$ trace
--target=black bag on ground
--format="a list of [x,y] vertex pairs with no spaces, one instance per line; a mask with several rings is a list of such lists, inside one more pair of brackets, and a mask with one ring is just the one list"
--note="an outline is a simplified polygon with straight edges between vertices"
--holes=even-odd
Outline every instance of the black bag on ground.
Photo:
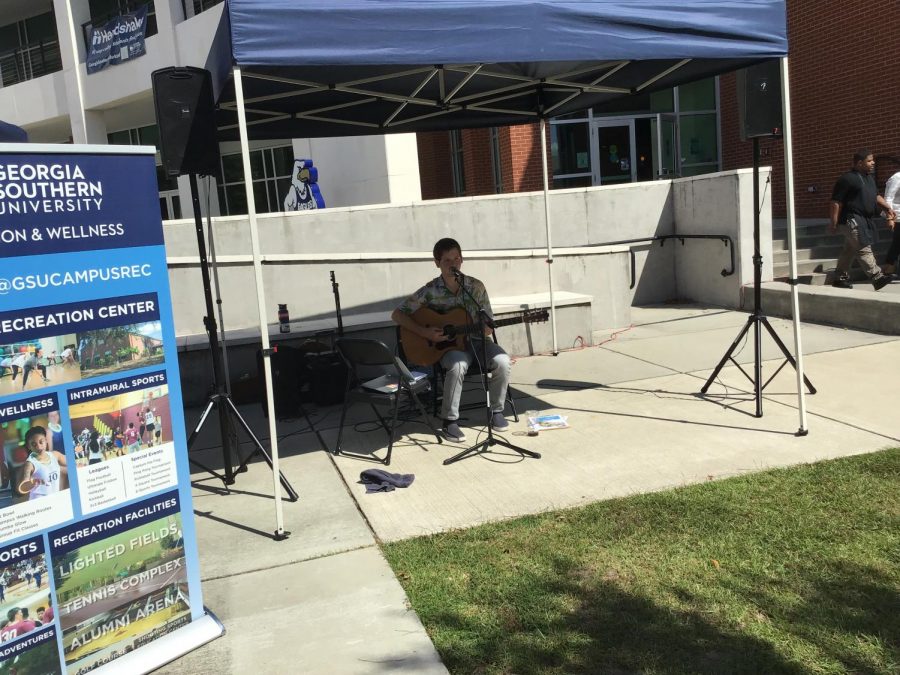
[[[346,366],[335,351],[311,352],[305,349],[279,345],[276,351],[272,353],[271,361],[276,419],[287,419],[299,416],[301,404],[312,402],[320,406],[334,405],[343,401],[347,375]],[[261,392],[260,397],[264,415],[268,416],[267,400],[261,350],[257,352],[257,362]]]
[[307,366],[309,370],[310,386],[313,401],[319,406],[335,405],[344,401],[347,376],[347,368],[340,355],[335,352],[324,353],[307,355]]

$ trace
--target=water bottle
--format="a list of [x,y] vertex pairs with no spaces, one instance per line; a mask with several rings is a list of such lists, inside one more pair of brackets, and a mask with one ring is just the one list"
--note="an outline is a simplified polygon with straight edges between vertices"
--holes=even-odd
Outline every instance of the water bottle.
[[286,304],[278,304],[278,318],[280,325],[280,333],[289,333],[291,329],[288,310]]

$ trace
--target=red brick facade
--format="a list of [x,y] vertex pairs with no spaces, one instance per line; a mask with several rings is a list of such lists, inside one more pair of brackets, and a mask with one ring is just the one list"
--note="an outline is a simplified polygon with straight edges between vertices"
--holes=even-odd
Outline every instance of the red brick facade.
[[[501,192],[506,193],[542,190],[540,140],[540,127],[537,123],[498,128],[498,141],[500,162]],[[429,132],[417,134],[422,199],[454,197],[451,171],[450,142],[450,132]],[[462,131],[463,161],[465,176],[466,196],[494,194],[495,188],[489,129],[468,129]],[[553,177],[550,165],[550,142],[548,129],[547,149],[548,155],[548,176]]]
[[[863,146],[877,155],[900,157],[900,106],[892,84],[900,71],[900,57],[890,37],[900,33],[900,15],[895,0],[867,1],[853,0],[787,0],[796,216],[806,218],[825,217],[832,186],[838,176],[850,167],[853,152]],[[752,143],[740,141],[734,74],[720,77],[720,103],[723,145],[723,170],[752,166]],[[784,165],[782,140],[761,140],[761,164],[773,166],[773,213],[777,218],[785,214]],[[881,189],[886,178],[900,167],[884,158],[877,163],[877,175]]]
[[[879,160],[877,171],[880,186],[900,165],[888,161],[886,156],[900,157],[900,102],[897,97],[895,82],[900,70],[900,58],[892,37],[900,34],[900,15],[895,0],[787,0],[796,215],[803,218],[825,217],[831,189],[838,175],[849,168],[853,151],[862,146],[871,149]],[[500,128],[500,150],[503,193],[542,189],[538,124]],[[436,132],[419,135],[419,156],[423,198],[452,197],[448,132]],[[752,167],[752,143],[740,141],[735,74],[720,77],[720,107],[722,130],[722,169]],[[466,195],[494,193],[488,130],[467,130],[463,132],[463,152],[466,171]],[[764,138],[761,142],[761,164],[773,166],[773,215],[783,218],[785,211],[783,141]],[[437,149],[442,144],[446,149],[442,155]],[[423,154],[423,145],[434,151]]]

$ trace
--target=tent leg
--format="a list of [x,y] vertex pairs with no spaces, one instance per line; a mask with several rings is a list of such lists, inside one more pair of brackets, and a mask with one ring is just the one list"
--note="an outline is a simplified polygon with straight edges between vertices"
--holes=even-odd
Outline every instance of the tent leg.
[[553,283],[553,258],[549,193],[548,167],[546,147],[546,119],[541,116],[540,129],[543,186],[546,236],[547,246],[548,283],[550,302],[550,320],[552,332],[552,347],[554,356],[558,355],[559,351],[558,346]]
[[783,126],[787,228],[789,249],[789,254],[792,314],[794,327],[794,350],[796,362],[799,420],[797,435],[803,436],[808,434],[804,388],[804,364],[801,337],[799,299],[797,275],[795,216],[794,207],[794,176],[793,171],[791,117],[788,57],[783,57],[780,64],[781,72]]
[[255,277],[263,359],[263,365],[267,398],[267,403],[276,522],[275,540],[284,540],[290,533],[284,531],[284,525],[281,486],[279,479],[281,475],[280,469],[270,353],[270,344],[265,309],[264,286],[261,268],[261,261],[255,202],[249,153],[249,144],[240,67],[235,66],[233,71],[240,135],[241,148],[251,237],[253,262]]

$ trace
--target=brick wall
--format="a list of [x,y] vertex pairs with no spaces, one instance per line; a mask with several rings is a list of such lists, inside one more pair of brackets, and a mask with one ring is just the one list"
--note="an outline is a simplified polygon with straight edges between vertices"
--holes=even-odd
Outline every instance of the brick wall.
[[[899,104],[892,84],[900,67],[897,48],[888,37],[900,34],[900,15],[895,0],[872,2],[860,0],[787,0],[795,194],[795,211],[798,218],[825,217],[832,187],[836,178],[850,167],[853,151],[864,146],[877,155],[900,155]],[[752,141],[740,142],[735,76],[730,74],[720,78],[724,170],[752,166]],[[773,215],[784,217],[785,207],[783,143],[779,140],[762,139],[760,144],[761,164],[773,166]],[[881,161],[877,167],[880,190],[886,179],[896,168]]]
[[[540,190],[544,187],[541,177],[540,131],[538,123],[499,128],[499,151],[501,168],[502,192],[507,193]],[[454,196],[451,174],[450,143],[450,132],[417,133],[420,177],[423,199],[447,198]],[[463,158],[467,196],[495,194],[489,128],[462,130]],[[549,165],[550,159],[550,141],[548,132],[548,173],[552,178],[552,169]]]
[[417,134],[417,145],[422,199],[434,199],[452,196],[452,180],[450,158],[450,138],[448,132],[423,132]]

